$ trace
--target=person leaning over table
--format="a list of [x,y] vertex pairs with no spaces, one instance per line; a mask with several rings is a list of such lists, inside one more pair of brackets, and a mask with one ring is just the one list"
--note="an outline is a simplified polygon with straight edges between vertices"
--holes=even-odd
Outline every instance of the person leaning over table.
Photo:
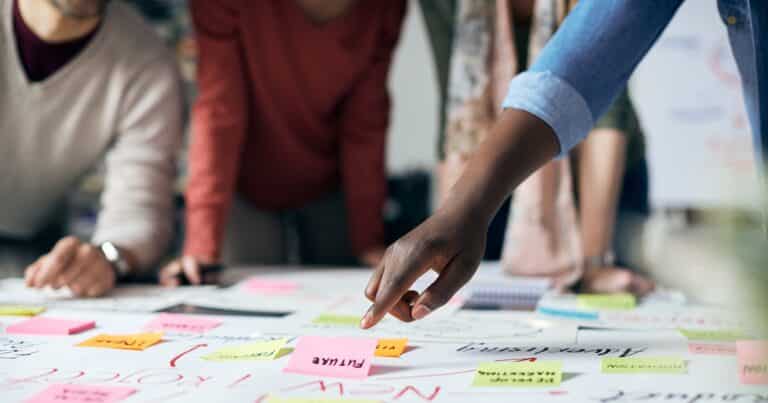
[[[484,248],[486,227],[505,197],[529,175],[557,155],[564,155],[586,136],[593,124],[623,87],[633,71],[674,15],[683,0],[662,0],[638,2],[632,0],[596,1],[585,0],[578,3],[528,71],[513,78],[503,105],[507,109],[469,162],[465,171],[439,209],[426,221],[389,247],[384,258],[373,274],[364,292],[373,303],[361,320],[361,328],[371,328],[389,312],[403,321],[419,320],[444,304],[476,271]],[[719,0],[719,12],[727,26],[732,49],[739,69],[757,157],[761,167],[761,186],[765,186],[765,154],[768,150],[768,134],[765,129],[768,112],[768,65],[765,61],[768,36],[768,3],[760,0]],[[421,295],[409,289],[415,280],[430,268],[438,273],[438,277]]]
[[[644,149],[642,135],[627,93],[623,91],[596,125],[587,140],[570,154],[578,180],[578,212],[572,184],[571,165],[568,157],[550,162],[538,170],[515,191],[503,246],[502,267],[511,274],[549,277],[557,290],[573,286],[580,280],[580,289],[592,292],[610,292],[627,291],[642,295],[653,289],[653,282],[641,275],[613,264],[612,242],[616,211],[625,165],[634,170],[642,166]],[[440,82],[443,88],[445,115],[439,138],[438,198],[442,199],[462,173],[467,163],[491,128],[499,113],[506,86],[515,73],[524,71],[537,56],[575,2],[571,0],[463,0],[457,1],[421,0],[422,9],[430,35]]]
[[385,150],[390,104],[387,88],[387,76],[405,12],[405,0],[288,0],[284,1],[198,0],[190,2],[199,52],[198,78],[199,94],[194,107],[186,217],[186,236],[183,256],[165,266],[160,274],[161,285],[179,285],[181,273],[193,284],[201,283],[201,264],[253,265],[260,264],[351,265],[360,263],[375,266],[385,251],[382,209],[386,197]]
[[[162,41],[138,15],[124,4],[107,0],[10,0],[0,4],[0,109],[0,253],[18,267],[27,266],[24,277],[29,287],[67,287],[77,296],[97,296],[109,291],[122,277],[150,268],[164,252],[172,233],[172,200],[175,175],[175,155],[181,143],[181,93],[175,62]],[[105,159],[104,189],[94,235],[89,243],[70,236],[64,237],[60,218],[62,203],[84,175]]]

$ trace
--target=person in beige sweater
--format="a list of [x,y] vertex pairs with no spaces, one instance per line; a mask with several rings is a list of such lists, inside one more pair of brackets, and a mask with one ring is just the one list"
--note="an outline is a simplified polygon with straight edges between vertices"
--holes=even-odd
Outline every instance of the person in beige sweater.
[[[182,127],[181,89],[174,60],[162,41],[138,15],[123,3],[106,0],[8,0],[0,2],[0,189],[0,254],[46,248],[27,261],[19,259],[20,268],[28,264],[24,275],[30,287],[67,287],[77,296],[97,296],[109,291],[121,277],[152,267],[165,251],[172,234],[173,185],[175,178],[175,155],[180,146]],[[50,233],[63,201],[85,175],[103,161],[105,165],[104,189],[95,234],[89,243],[73,237],[53,238]]]

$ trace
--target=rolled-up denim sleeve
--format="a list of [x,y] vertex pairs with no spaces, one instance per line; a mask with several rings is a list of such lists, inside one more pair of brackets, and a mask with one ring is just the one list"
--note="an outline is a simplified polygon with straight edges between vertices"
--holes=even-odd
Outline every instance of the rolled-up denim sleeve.
[[597,120],[623,88],[632,72],[648,51],[674,15],[684,0],[648,0],[641,2],[634,0],[582,0],[572,11],[528,71],[515,77],[511,83],[502,107],[524,110],[540,118],[552,128],[560,144],[560,155],[564,155],[584,138]]

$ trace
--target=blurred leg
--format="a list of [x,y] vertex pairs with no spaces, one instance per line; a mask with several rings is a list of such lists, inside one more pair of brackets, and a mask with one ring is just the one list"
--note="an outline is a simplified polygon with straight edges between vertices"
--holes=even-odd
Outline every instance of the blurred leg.
[[265,211],[257,209],[241,198],[236,197],[233,203],[223,246],[223,262],[229,266],[258,265],[276,265],[288,263],[287,232],[280,213]]

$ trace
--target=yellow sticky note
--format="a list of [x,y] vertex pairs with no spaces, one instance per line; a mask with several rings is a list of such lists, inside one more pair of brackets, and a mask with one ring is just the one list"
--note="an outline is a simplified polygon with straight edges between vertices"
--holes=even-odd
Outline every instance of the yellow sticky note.
[[44,311],[45,307],[40,306],[18,305],[0,305],[0,316],[34,316]]
[[321,325],[344,326],[357,327],[359,324],[361,319],[359,316],[351,315],[341,315],[326,313],[327,314],[322,314],[315,318],[312,322],[314,324]]
[[108,334],[102,334],[95,336],[76,345],[82,347],[93,347],[119,349],[130,350],[143,350],[161,341],[163,333],[139,333],[137,334],[116,335]]
[[266,403],[381,403],[381,400],[359,399],[336,399],[332,398],[328,399],[324,398],[298,398],[294,397],[288,398],[283,398],[275,396],[269,396],[266,401]]
[[224,348],[218,350],[201,358],[212,361],[230,361],[253,360],[271,360],[275,359],[288,340],[279,338],[278,340],[262,341]]
[[495,362],[483,363],[479,365],[476,371],[472,386],[481,387],[533,387],[558,386],[562,379],[562,362],[558,361],[538,361],[534,362]]
[[679,332],[689,340],[700,341],[725,342],[733,342],[745,339],[746,337],[743,331],[737,330],[707,330],[685,329],[679,329]]
[[579,307],[587,309],[606,310],[625,310],[634,309],[636,306],[636,299],[634,295],[627,293],[618,293],[614,294],[581,294],[577,296]]
[[403,353],[407,345],[408,339],[406,338],[401,338],[399,339],[379,339],[376,348],[375,352],[375,356],[382,357],[400,357]]
[[602,358],[602,373],[615,374],[650,373],[673,374],[683,374],[687,372],[687,366],[683,359],[672,357],[628,357],[622,358],[612,357]]

